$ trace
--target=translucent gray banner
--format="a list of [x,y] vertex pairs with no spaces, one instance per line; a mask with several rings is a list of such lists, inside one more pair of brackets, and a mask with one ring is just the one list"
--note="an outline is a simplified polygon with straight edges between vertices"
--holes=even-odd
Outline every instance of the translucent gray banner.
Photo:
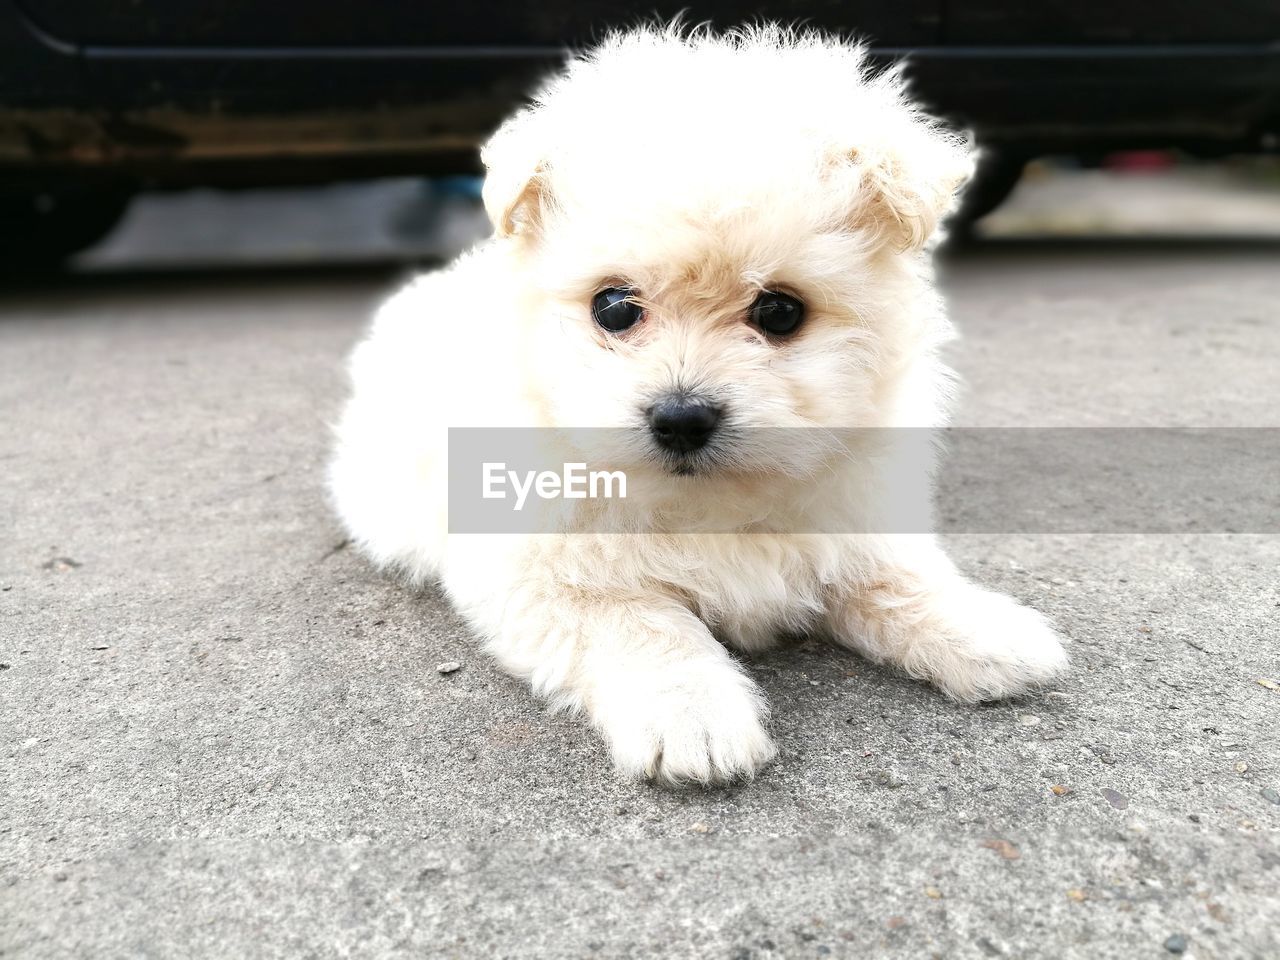
[[911,533],[1280,533],[1280,428],[987,428],[839,430],[726,429],[699,451],[677,455],[660,450],[643,429],[483,429],[449,430],[449,532],[458,534],[767,532],[805,534]]

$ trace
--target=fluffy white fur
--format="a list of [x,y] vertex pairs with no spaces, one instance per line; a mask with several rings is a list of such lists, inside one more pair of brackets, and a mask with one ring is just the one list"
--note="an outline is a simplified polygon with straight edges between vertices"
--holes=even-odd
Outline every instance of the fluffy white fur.
[[[952,331],[932,282],[929,243],[972,167],[971,149],[913,108],[895,74],[870,75],[856,45],[767,27],[720,35],[653,28],[614,36],[555,76],[487,144],[485,199],[496,235],[447,269],[417,278],[386,302],[351,362],[354,394],[340,423],[330,482],[338,510],[356,542],[375,561],[420,582],[438,580],[502,665],[558,705],[583,711],[601,732],[621,772],[673,782],[708,782],[751,776],[773,756],[764,697],[728,648],[756,652],[787,633],[818,632],[878,662],[892,663],[965,702],[1015,695],[1060,673],[1067,664],[1062,644],[1040,614],[964,580],[928,535],[834,535],[787,531],[867,529],[883,506],[893,450],[833,453],[801,444],[783,463],[744,443],[726,469],[679,477],[637,459],[638,492],[624,501],[578,501],[561,536],[450,536],[447,531],[446,429],[451,426],[620,427],[647,436],[643,409],[678,383],[715,396],[743,438],[754,428],[933,426],[942,424],[949,377],[935,353]],[[747,308],[760,290],[780,288],[805,300],[808,318],[794,339],[774,343],[747,323]],[[621,282],[636,288],[646,319],[622,337],[599,330],[589,308],[595,291]],[[613,510],[635,535],[600,534],[600,510]]]

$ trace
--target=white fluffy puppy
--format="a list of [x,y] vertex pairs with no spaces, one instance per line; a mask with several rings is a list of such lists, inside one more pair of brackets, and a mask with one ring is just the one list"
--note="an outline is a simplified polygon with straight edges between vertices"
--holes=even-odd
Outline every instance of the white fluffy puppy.
[[[648,29],[614,36],[554,77],[485,146],[485,200],[496,234],[447,269],[418,278],[386,302],[351,362],[355,392],[341,420],[330,482],[338,509],[354,540],[373,560],[420,582],[438,580],[502,665],[559,706],[582,710],[605,738],[620,772],[672,782],[710,782],[752,775],[773,756],[762,693],[728,649],[759,651],[787,633],[812,632],[934,684],[956,700],[974,701],[1016,694],[1057,675],[1067,666],[1063,645],[1040,614],[965,580],[927,534],[867,533],[890,491],[892,450],[854,451],[801,443],[783,459],[762,452],[752,431],[797,428],[798,437],[846,428],[940,425],[949,376],[935,354],[952,331],[932,282],[928,243],[973,165],[969,147],[913,108],[895,74],[871,75],[856,47],[836,39],[766,27],[724,34]],[[635,437],[635,494],[608,504],[576,500],[557,536],[449,535],[446,429],[452,426],[613,427]],[[611,527],[636,533],[600,532],[600,509],[614,511]]]

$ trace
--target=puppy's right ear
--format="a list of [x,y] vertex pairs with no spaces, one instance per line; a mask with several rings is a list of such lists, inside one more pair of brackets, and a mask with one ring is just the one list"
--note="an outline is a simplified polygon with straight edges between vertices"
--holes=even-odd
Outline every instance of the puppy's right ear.
[[966,139],[951,133],[915,111],[896,105],[878,114],[868,112],[868,122],[842,148],[832,167],[833,180],[841,187],[841,205],[852,224],[883,239],[899,252],[924,250],[947,214],[954,208],[960,189],[974,170],[974,150]]
[[507,120],[482,148],[480,156],[487,170],[482,192],[484,205],[498,237],[533,234],[538,229],[550,204],[546,161],[535,148],[537,141],[530,129],[534,119],[532,111],[524,110]]

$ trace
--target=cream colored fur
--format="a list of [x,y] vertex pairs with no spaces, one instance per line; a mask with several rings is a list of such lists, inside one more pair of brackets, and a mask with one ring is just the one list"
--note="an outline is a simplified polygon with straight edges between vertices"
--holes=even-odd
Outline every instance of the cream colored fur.
[[[929,535],[838,535],[799,531],[872,529],[885,501],[894,449],[841,452],[802,442],[783,461],[751,446],[751,429],[941,425],[950,380],[936,353],[952,331],[933,283],[928,247],[972,164],[971,149],[911,106],[896,75],[870,76],[857,47],[830,38],[767,27],[721,35],[656,28],[614,36],[556,76],[485,147],[485,202],[495,223],[495,237],[444,270],[419,277],[385,303],[351,361],[354,395],[341,421],[330,480],[337,509],[356,542],[376,562],[420,582],[438,581],[500,663],[558,706],[582,711],[600,731],[622,773],[680,783],[750,777],[773,756],[764,697],[730,649],[757,652],[787,633],[813,632],[933,683],[955,699],[972,701],[1018,694],[1061,673],[1067,663],[1062,644],[1040,614],[964,580]],[[451,426],[617,427],[645,438],[644,407],[678,383],[715,396],[743,440],[725,471],[674,477],[640,458],[630,464],[637,492],[624,501],[578,501],[561,536],[450,536],[447,532],[446,430]],[[746,323],[747,307],[760,290],[781,288],[803,299],[809,313],[798,336],[774,343]],[[599,288],[619,282],[635,287],[648,313],[626,336],[608,335],[593,322],[589,302]],[[637,534],[599,534],[602,510]],[[928,476],[917,478],[921,509],[927,509]]]

